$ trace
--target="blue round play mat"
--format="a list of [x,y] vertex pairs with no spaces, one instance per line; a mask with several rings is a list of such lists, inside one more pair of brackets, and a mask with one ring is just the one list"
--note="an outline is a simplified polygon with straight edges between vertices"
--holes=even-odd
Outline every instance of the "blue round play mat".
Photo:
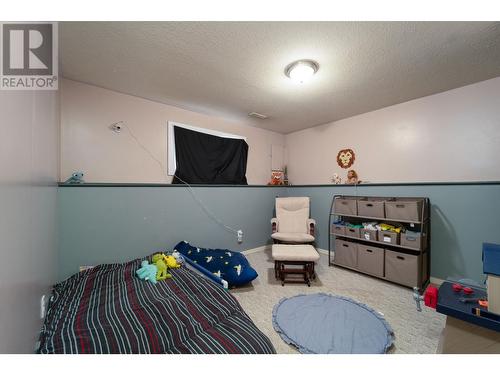
[[300,295],[280,300],[273,310],[273,326],[285,342],[298,348],[301,353],[314,354],[382,354],[387,352],[394,340],[394,333],[392,329],[380,313],[365,305],[346,297],[330,295],[323,293]]

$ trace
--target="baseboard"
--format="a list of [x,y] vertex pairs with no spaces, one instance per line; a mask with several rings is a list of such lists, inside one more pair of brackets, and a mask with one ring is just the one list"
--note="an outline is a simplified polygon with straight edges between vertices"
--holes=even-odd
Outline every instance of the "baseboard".
[[440,286],[445,280],[438,278],[434,277],[430,277],[430,283],[435,285]]
[[317,251],[321,254],[328,255],[329,251],[326,249],[316,248]]
[[245,255],[247,255],[259,252],[265,251],[269,249],[271,249],[271,245],[266,245],[262,246],[245,250],[244,249],[241,253]]

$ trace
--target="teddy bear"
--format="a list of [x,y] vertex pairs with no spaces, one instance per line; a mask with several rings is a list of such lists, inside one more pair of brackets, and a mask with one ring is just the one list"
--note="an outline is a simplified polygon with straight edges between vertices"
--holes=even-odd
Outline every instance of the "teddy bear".
[[152,264],[151,264],[146,260],[145,260],[141,262],[141,268],[139,268],[136,272],[136,273],[139,278],[139,279],[152,282],[154,284],[156,284],[157,280],[156,279],[156,275],[158,270],[156,265]]

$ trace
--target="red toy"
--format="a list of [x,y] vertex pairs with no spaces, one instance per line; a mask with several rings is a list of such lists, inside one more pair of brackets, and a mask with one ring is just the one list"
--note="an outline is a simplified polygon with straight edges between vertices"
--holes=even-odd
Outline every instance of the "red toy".
[[455,282],[452,286],[453,290],[457,293],[461,291],[463,291],[464,294],[469,295],[473,294],[474,293],[473,289],[469,287],[465,287],[460,284],[456,283]]
[[463,289],[463,293],[469,295],[474,293],[473,289],[469,287],[464,287]]
[[433,286],[429,286],[425,292],[424,299],[424,304],[428,307],[435,309],[437,305],[438,295],[438,290],[437,288]]
[[453,290],[456,292],[460,292],[462,289],[462,285],[455,283],[452,286]]

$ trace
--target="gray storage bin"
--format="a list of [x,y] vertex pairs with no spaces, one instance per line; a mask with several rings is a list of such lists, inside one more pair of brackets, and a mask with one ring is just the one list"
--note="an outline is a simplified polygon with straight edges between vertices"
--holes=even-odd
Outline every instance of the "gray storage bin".
[[345,226],[341,224],[332,224],[332,233],[334,234],[341,235],[345,235]]
[[360,234],[360,228],[354,228],[347,226],[345,228],[345,235],[348,236],[352,237],[359,238]]
[[414,222],[418,222],[422,220],[422,208],[423,200],[418,200],[406,200],[390,201],[392,200],[385,201],[385,218],[393,220],[400,220]]
[[357,244],[353,242],[346,241],[338,239],[336,239],[335,244],[334,263],[340,265],[346,266],[352,268],[357,268]]
[[411,287],[420,286],[421,282],[420,261],[420,255],[411,255],[397,252],[386,249],[385,252],[385,277],[387,280]]
[[358,262],[357,267],[360,271],[368,273],[375,276],[382,277],[384,276],[384,249],[366,245],[358,244]]
[[362,228],[361,230],[360,228],[360,238],[365,240],[376,241],[377,241],[378,237],[378,233],[377,230],[366,229]]
[[356,216],[357,214],[357,202],[355,198],[348,198],[336,197],[334,203],[334,213],[338,215],[352,215]]
[[422,233],[413,232],[409,233],[407,232],[405,233],[401,233],[400,240],[400,244],[403,246],[411,248],[417,250],[422,250],[425,238],[426,237],[422,235]]
[[399,244],[399,233],[394,232],[390,231],[380,231],[379,229],[378,234],[378,241],[383,243],[396,245]]
[[384,200],[379,199],[365,198],[360,198],[357,203],[358,211],[358,215],[360,216],[376,218],[384,218],[385,216],[384,204]]

